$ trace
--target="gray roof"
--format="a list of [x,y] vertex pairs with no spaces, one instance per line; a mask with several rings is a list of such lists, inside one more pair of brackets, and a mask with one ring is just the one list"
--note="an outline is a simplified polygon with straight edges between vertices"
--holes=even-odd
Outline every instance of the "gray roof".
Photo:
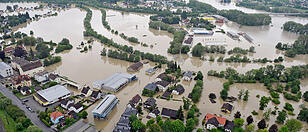
[[116,89],[115,90],[125,83],[129,82],[129,79],[134,77],[136,75],[132,75],[130,74],[117,72],[117,73],[114,74],[108,78],[104,80],[97,81],[93,83],[93,86],[98,88],[103,87],[107,87],[112,89]]
[[189,71],[185,71],[187,72],[184,72],[183,76],[187,76],[187,77],[191,78],[193,74],[193,72]]
[[148,84],[143,88],[146,89],[153,91],[156,91],[157,87],[157,85],[153,83],[150,83]]
[[57,85],[53,86],[49,88],[42,90],[38,91],[37,94],[38,94],[42,97],[48,101],[52,101],[57,99],[65,95],[70,94],[70,91],[64,86],[60,85]]
[[11,68],[9,65],[3,62],[0,62],[0,69],[3,70],[9,68]]
[[114,95],[108,94],[110,95],[106,95],[106,96],[92,111],[92,113],[97,113],[101,114],[107,109],[110,104],[112,104],[113,101],[117,99],[115,95]]

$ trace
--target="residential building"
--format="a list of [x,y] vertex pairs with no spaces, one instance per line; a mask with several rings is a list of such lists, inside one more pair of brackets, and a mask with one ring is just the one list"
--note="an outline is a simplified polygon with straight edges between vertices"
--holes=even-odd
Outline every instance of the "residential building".
[[219,128],[220,127],[226,126],[225,125],[227,120],[225,119],[227,118],[219,117],[213,114],[207,113],[205,117],[205,125],[206,129],[210,130]]
[[183,45],[186,46],[192,46],[193,42],[193,37],[188,37],[185,41],[184,39]]
[[142,99],[140,95],[138,94],[134,96],[129,102],[129,104],[133,107],[134,107],[142,103]]
[[70,111],[75,111],[73,112],[78,113],[82,111],[83,109],[83,105],[80,103],[76,103],[72,105],[67,109]]
[[145,89],[156,92],[158,91],[158,88],[156,84],[154,83],[150,83],[148,84],[143,88]]
[[96,101],[101,98],[101,96],[102,92],[100,91],[92,91],[91,95],[90,96],[91,101],[95,102]]
[[81,94],[86,97],[88,97],[93,93],[90,91],[93,91],[89,88],[91,87],[83,87],[82,91],[81,89]]
[[158,81],[155,83],[159,89],[159,91],[166,91],[168,88],[170,84],[170,82],[162,80],[163,81]]
[[14,78],[12,78],[12,82],[13,88],[17,89],[19,87],[24,87],[25,86],[30,87],[32,85],[30,77],[26,75],[22,75],[18,76]]
[[61,78],[56,74],[52,73],[50,73],[48,77],[49,81],[51,81],[59,83],[61,82]]
[[3,77],[8,77],[13,75],[13,71],[12,67],[7,64],[3,62],[0,62],[0,75]]
[[231,121],[227,120],[225,126],[224,127],[224,131],[227,132],[232,132],[235,124]]
[[167,108],[163,108],[161,114],[162,118],[163,117],[174,119],[177,119],[177,110],[175,110]]
[[106,96],[92,111],[94,118],[101,119],[105,119],[107,116],[116,105],[117,105],[118,101],[118,100],[115,95],[114,95],[108,94],[110,95],[106,95]]
[[13,55],[15,48],[11,46],[7,47],[2,50],[4,51],[6,55],[10,56]]
[[164,99],[168,99],[169,97],[169,100],[172,92],[168,91],[165,91],[161,97]]
[[130,126],[130,122],[129,117],[132,115],[137,115],[138,117],[137,113],[138,113],[136,109],[137,108],[127,107],[126,107],[125,111],[124,111],[119,120],[114,128],[113,132],[128,132],[132,131]]
[[224,103],[222,107],[221,106],[221,111],[225,113],[231,114],[232,109],[233,111],[233,106],[232,105],[228,103]]
[[49,88],[42,90],[38,91],[37,93],[33,95],[34,99],[40,103],[41,105],[46,106],[57,102],[67,98],[71,96],[71,92],[64,86],[60,85],[56,85]]
[[143,65],[143,63],[142,62],[139,62],[135,63],[131,65],[126,69],[131,72],[135,72],[139,70]]
[[74,99],[70,98],[64,100],[62,100],[60,106],[65,109],[68,109],[69,104],[73,104],[74,103]]
[[158,75],[155,80],[157,82],[158,81],[160,81],[165,80],[163,79],[168,77],[166,74],[162,73]]
[[61,112],[57,111],[54,112],[50,114],[50,119],[53,124],[55,124],[59,123],[62,118],[64,118],[64,116]]
[[157,107],[156,109],[155,107],[155,109],[151,111],[148,115],[148,116],[152,118],[157,118],[155,117],[159,116],[160,112]]
[[154,109],[156,106],[156,100],[152,97],[148,98],[144,103],[144,105],[143,103],[144,108],[150,109]]
[[20,91],[22,95],[27,95],[31,94],[32,91],[31,90],[28,86],[24,86],[20,88]]
[[192,80],[193,74],[194,73],[190,71],[186,71],[185,73],[184,71],[183,78],[184,80],[188,81]]
[[146,70],[146,74],[148,75],[151,75],[155,73],[157,69],[158,68],[150,68]]
[[41,82],[46,82],[50,79],[48,77],[50,73],[46,71],[41,72],[37,73],[34,75],[34,79],[38,82],[43,83]]
[[185,90],[183,86],[181,85],[177,85],[173,91],[172,90],[172,94],[179,95],[183,93],[184,93]]
[[20,74],[21,75],[25,75],[32,76],[37,73],[42,72],[44,69],[43,65],[40,60],[38,60],[31,62],[24,59],[22,58],[16,57],[14,58],[13,58],[12,62],[12,66],[13,68],[18,70]]
[[118,91],[125,86],[130,82],[138,79],[135,75],[124,73],[117,72],[110,77],[104,80],[97,81],[93,83],[93,87],[98,88],[104,89],[109,91],[116,92]]

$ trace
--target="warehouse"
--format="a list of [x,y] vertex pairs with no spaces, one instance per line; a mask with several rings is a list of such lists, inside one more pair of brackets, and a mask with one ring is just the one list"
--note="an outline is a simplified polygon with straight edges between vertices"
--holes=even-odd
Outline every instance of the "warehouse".
[[105,119],[107,116],[116,105],[118,102],[118,100],[115,95],[108,94],[110,95],[106,95],[106,96],[92,111],[94,118],[101,119]]
[[130,74],[117,72],[108,78],[104,80],[97,81],[93,83],[93,87],[110,91],[115,92],[119,91],[119,90],[125,86],[130,82],[136,80],[138,80],[137,79],[136,75],[132,75]]
[[40,103],[41,105],[46,106],[55,103],[59,101],[67,98],[71,96],[71,92],[64,86],[60,85],[56,85],[49,88],[42,90],[38,91],[37,93],[33,95],[34,99]]

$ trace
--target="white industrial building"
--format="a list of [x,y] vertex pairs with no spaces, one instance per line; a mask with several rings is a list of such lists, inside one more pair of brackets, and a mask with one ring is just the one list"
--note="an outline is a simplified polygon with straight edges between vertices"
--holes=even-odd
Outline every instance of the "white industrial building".
[[125,86],[130,82],[137,79],[136,75],[135,75],[124,73],[117,72],[108,78],[104,80],[100,80],[93,83],[93,87],[100,89],[104,89],[109,91],[116,92],[118,91]]
[[92,111],[94,118],[100,119],[104,118],[103,119],[107,117],[107,116],[116,105],[118,102],[118,100],[115,95],[108,94],[110,95],[106,95],[106,96]]
[[38,91],[37,93],[33,95],[34,99],[40,103],[41,105],[46,106],[57,102],[67,98],[71,96],[71,92],[64,86],[60,85],[56,85],[49,88],[42,90]]
[[13,74],[13,72],[12,67],[7,64],[3,62],[0,62],[0,74],[2,77],[6,77],[14,75]]

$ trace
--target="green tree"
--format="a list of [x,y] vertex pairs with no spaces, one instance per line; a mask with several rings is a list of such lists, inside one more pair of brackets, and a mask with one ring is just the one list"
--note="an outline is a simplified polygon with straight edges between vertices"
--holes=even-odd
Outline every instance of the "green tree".
[[287,116],[287,115],[286,111],[283,110],[279,112],[277,117],[276,118],[276,122],[280,124],[283,124]]
[[233,121],[236,126],[241,127],[244,125],[244,119],[239,118],[235,118]]
[[291,132],[289,131],[287,126],[283,125],[279,130],[278,132]]
[[149,127],[148,132],[161,132],[161,131],[160,127],[156,124],[151,124]]
[[302,123],[299,121],[295,119],[288,119],[285,124],[286,127],[287,125],[288,130],[298,132],[296,131],[300,131],[303,127]]
[[33,126],[29,126],[26,130],[25,132],[43,132],[39,127],[32,125]]
[[253,132],[255,129],[255,125],[254,124],[250,124],[246,126],[246,130],[249,132]]

